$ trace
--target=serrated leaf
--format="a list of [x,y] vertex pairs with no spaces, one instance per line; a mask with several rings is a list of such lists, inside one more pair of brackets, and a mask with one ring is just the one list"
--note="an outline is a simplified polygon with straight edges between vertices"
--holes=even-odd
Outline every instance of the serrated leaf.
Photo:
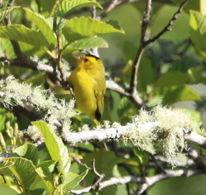
[[7,162],[3,163],[0,163],[0,169],[4,169],[14,165],[14,162]]
[[14,11],[14,10],[19,8],[19,6],[11,6],[13,7],[9,7],[1,8],[0,11],[0,21],[1,21],[7,16]]
[[80,50],[84,50],[93,48],[97,47],[100,48],[104,48],[108,47],[108,45],[105,40],[99,37],[88,37],[90,38],[85,38],[74,42],[68,45],[68,47],[64,50],[63,55],[69,54],[69,53]]
[[168,72],[164,74],[156,81],[155,86],[156,87],[162,87],[177,86],[181,86],[185,84],[188,80],[188,74],[184,72],[174,71],[176,72]]
[[67,173],[69,171],[70,163],[68,165],[68,162],[69,156],[67,147],[65,146],[63,142],[49,127],[44,121],[37,121],[31,123],[36,126],[41,132],[50,155],[52,159],[53,160],[57,161],[61,159],[65,162],[63,164],[65,173]]
[[49,44],[50,45],[50,49],[53,49],[55,46],[57,41],[56,40],[55,34],[54,33],[49,24],[44,17],[40,14],[34,12],[26,8],[23,8],[26,12],[31,18],[32,20],[36,25],[42,33]]
[[120,28],[114,28],[118,25],[115,23],[115,27],[114,27],[110,24],[113,23],[114,25],[114,22],[109,21],[105,22],[95,20],[89,17],[85,18],[84,17],[78,18],[74,17],[66,22],[64,29],[63,27],[63,32],[66,39],[69,43],[73,42],[80,39],[88,37],[92,37],[96,35],[111,33],[113,32],[124,33],[124,31],[119,27]]
[[14,25],[9,25],[4,27],[0,27],[0,37],[3,38],[24,42],[35,46],[36,47],[46,50],[49,46],[49,44],[41,32],[37,32],[22,25],[17,25],[18,24]]
[[28,191],[31,185],[35,179],[37,175],[35,168],[32,162],[32,161],[19,157],[11,157],[13,158],[9,158],[3,159],[4,163],[13,163],[13,165],[11,166],[9,166],[10,171],[13,173],[19,182],[25,193],[26,192]]
[[183,101],[192,101],[190,100],[198,101],[202,99],[200,95],[190,88],[186,86],[172,86],[172,87],[165,89],[165,91],[162,104],[165,105],[171,105],[178,102]]
[[39,158],[38,153],[38,149],[33,145],[29,143],[27,143],[15,149],[13,152],[14,153],[18,154],[19,156],[27,159],[32,161],[34,165],[37,165],[38,163]]
[[77,9],[84,8],[82,7],[94,6],[98,7],[102,9],[101,5],[97,2],[89,0],[64,0],[59,6],[59,8],[58,13],[60,17],[65,17],[68,13],[73,11]]

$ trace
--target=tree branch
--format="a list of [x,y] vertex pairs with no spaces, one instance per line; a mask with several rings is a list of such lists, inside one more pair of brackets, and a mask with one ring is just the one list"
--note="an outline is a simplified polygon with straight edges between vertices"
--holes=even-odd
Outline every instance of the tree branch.
[[[187,177],[200,174],[203,173],[205,173],[200,170],[196,169],[194,170],[191,169],[187,170],[166,170],[166,173],[161,175],[158,175],[150,177],[145,177],[131,176],[127,176],[120,178],[110,178],[109,180],[99,183],[99,190],[112,185],[122,184],[133,183],[137,183],[141,182],[142,183],[141,187],[132,195],[139,195],[141,194],[150,187],[156,183],[169,178],[178,177]],[[71,190],[71,193],[78,195],[78,194],[82,194],[90,192],[92,190],[92,186],[89,186],[89,187],[79,190]]]

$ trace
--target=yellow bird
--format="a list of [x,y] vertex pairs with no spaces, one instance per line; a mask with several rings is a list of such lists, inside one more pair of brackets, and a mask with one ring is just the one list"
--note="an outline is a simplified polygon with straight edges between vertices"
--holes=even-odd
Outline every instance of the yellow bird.
[[81,57],[73,56],[77,59],[78,63],[78,66],[73,70],[71,74],[67,80],[75,95],[76,103],[77,108],[81,111],[86,114],[93,120],[96,125],[99,125],[103,112],[104,106],[104,96],[106,89],[106,85],[104,73],[105,72],[103,64],[101,60],[97,57],[89,54],[90,55],[84,55]]

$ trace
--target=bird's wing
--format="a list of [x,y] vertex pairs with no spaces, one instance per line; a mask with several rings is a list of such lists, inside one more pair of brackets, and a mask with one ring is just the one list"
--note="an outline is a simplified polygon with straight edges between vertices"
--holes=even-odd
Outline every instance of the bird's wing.
[[97,109],[95,113],[95,117],[99,122],[101,118],[103,113],[104,107],[104,96],[106,88],[105,78],[103,74],[101,77],[95,79],[94,82],[94,94],[96,99]]

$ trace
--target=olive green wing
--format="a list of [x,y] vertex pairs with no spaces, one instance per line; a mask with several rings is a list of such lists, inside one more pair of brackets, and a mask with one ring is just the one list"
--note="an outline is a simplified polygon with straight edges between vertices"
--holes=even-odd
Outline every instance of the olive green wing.
[[95,82],[94,87],[94,94],[96,99],[97,109],[95,113],[95,118],[99,121],[100,121],[103,113],[104,107],[104,96],[106,89],[106,87],[105,76],[103,75],[101,76],[100,77],[95,79],[94,84]]

